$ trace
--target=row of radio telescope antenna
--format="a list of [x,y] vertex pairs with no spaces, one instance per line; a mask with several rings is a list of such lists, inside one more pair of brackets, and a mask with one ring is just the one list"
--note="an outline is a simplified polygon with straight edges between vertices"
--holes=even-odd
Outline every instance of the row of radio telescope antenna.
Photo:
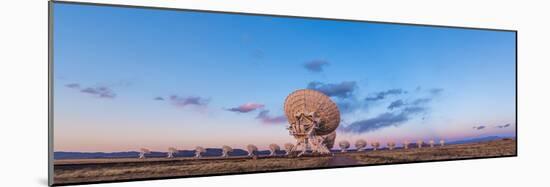
[[[355,142],[356,151],[361,152],[366,150],[368,145],[367,141],[360,139]],[[258,150],[257,146],[250,144],[246,148],[249,157],[255,157]],[[269,147],[270,152],[269,156],[277,156],[277,151],[281,150],[280,146],[276,144],[270,144]],[[350,142],[343,140],[338,143],[340,148],[341,152],[347,152],[350,147]],[[206,149],[198,145],[195,149],[195,158],[201,158],[206,151]],[[229,153],[234,150],[229,146],[225,145],[222,148],[222,153],[221,157],[225,158],[229,157]],[[177,149],[173,147],[168,148],[167,157],[170,158],[174,158],[176,153],[178,153]],[[285,155],[289,155],[295,144],[287,143],[284,145]],[[140,149],[139,158],[144,159],[146,154],[152,153],[149,149],[142,148]],[[370,144],[374,152],[379,149],[381,145],[380,143],[375,141]],[[409,141],[404,141],[402,145],[402,149],[407,149],[412,148]],[[386,147],[390,150],[393,150],[397,144],[394,142],[388,142]],[[422,148],[426,143],[422,140],[418,140],[416,143],[416,148]],[[436,143],[434,140],[430,140],[427,144],[427,146],[431,147],[435,147]],[[440,139],[439,146],[445,146],[445,141]]]

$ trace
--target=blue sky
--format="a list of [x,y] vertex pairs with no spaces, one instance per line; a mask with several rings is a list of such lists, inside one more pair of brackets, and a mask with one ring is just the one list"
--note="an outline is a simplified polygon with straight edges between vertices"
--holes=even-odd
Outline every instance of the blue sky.
[[54,147],[56,151],[118,151],[133,150],[145,147],[155,150],[164,150],[171,146],[185,149],[199,145],[216,147],[226,144],[235,147],[243,147],[252,142],[262,148],[271,143],[281,144],[294,141],[286,132],[282,106],[286,96],[294,90],[307,88],[320,90],[330,96],[340,107],[342,118],[337,139],[355,140],[361,138],[370,141],[397,141],[423,139],[444,139],[449,140],[492,135],[510,136],[515,134],[515,33],[511,32],[387,24],[210,13],[81,5],[56,3],[54,7],[54,114],[55,134]]

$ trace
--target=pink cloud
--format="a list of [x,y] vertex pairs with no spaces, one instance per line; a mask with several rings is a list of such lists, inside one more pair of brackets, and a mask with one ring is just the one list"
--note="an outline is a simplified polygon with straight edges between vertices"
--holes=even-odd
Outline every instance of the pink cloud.
[[283,123],[287,121],[287,118],[284,116],[283,115],[279,116],[270,116],[269,114],[269,110],[262,110],[258,115],[256,118],[261,120],[263,123],[268,124],[279,124]]
[[209,101],[210,100],[201,97],[195,96],[186,97],[182,97],[177,95],[173,95],[169,97],[169,99],[171,102],[173,104],[180,107],[184,107],[190,105],[200,106],[204,106],[208,105]]
[[226,110],[234,112],[245,113],[247,113],[264,107],[264,105],[263,104],[255,103],[247,103],[240,105],[240,106],[227,109]]

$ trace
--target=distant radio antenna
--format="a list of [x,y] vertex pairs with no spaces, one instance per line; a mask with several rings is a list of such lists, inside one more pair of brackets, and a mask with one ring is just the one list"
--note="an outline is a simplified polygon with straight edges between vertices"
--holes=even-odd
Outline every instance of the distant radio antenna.
[[222,157],[226,158],[230,155],[228,154],[234,150],[229,146],[225,145],[224,145],[222,147]]
[[167,158],[174,158],[174,155],[179,152],[178,151],[177,149],[173,147],[169,147],[168,150],[167,154]]
[[195,149],[195,158],[201,158],[203,153],[207,152],[206,151],[203,147],[199,146],[198,145]]
[[389,149],[389,150],[393,150],[396,144],[394,143],[396,142],[388,142],[387,145]]
[[256,156],[256,151],[257,153],[258,149],[255,145],[249,144],[248,146],[247,144],[247,149],[248,155],[249,157],[253,157]]
[[344,140],[339,142],[339,147],[341,148],[341,152],[347,152],[347,150],[350,146],[350,143],[348,141]]
[[439,141],[440,146],[444,146],[445,144],[445,139],[444,141],[443,139]]
[[329,151],[334,147],[336,136],[336,131],[334,131],[329,134],[324,136],[323,135],[324,139],[322,143],[323,144],[324,144]]
[[286,143],[285,145],[284,143],[284,148],[286,153],[284,154],[288,156],[289,155],[290,155],[293,150],[294,146],[294,144],[290,143]]
[[371,144],[372,148],[373,146],[373,151],[375,151],[380,147],[380,143],[378,142],[374,142],[372,143]]
[[279,152],[280,150],[280,146],[276,144],[270,144],[269,147],[270,151],[270,155],[268,156],[276,156],[278,150]]
[[143,159],[147,158],[145,156],[145,154],[149,154],[151,152],[150,150],[145,148],[141,148],[139,154],[139,159]]
[[409,147],[410,142],[406,140],[403,142],[403,147],[404,149],[408,149]]
[[367,142],[365,140],[361,139],[360,139],[356,141],[355,146],[358,152],[364,151],[367,145]]
[[418,148],[422,148],[423,143],[424,144],[423,140],[418,140],[416,143]]

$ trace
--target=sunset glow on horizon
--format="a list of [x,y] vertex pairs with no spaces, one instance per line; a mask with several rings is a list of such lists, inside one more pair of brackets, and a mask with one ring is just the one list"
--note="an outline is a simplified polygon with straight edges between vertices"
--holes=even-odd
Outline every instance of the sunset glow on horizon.
[[250,143],[264,150],[271,144],[295,143],[294,138],[289,135],[283,109],[285,98],[294,91],[300,89],[313,89],[328,95],[339,107],[341,118],[336,141],[364,139],[368,142],[378,141],[385,146],[387,142],[393,141],[400,145],[406,140],[411,142],[443,139],[447,142],[491,136],[516,137],[516,44],[514,32],[359,22],[184,11],[177,11],[68,4],[54,4],[53,22],[54,95],[54,151],[87,152],[105,152],[136,151],[142,148],[164,152],[170,147],[181,149],[192,149],[196,146],[219,148],[223,145],[243,149]]

